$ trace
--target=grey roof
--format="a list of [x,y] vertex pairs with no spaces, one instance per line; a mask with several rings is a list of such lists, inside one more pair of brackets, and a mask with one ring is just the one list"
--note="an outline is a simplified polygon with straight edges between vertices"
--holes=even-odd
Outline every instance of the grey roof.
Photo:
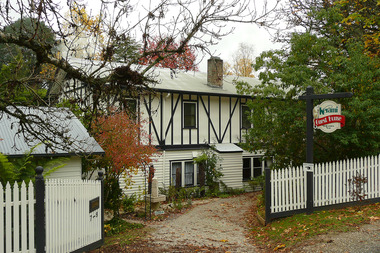
[[188,71],[176,70],[174,71],[170,69],[162,68],[155,68],[154,72],[157,76],[156,79],[160,81],[152,88],[157,89],[168,90],[182,92],[193,92],[209,94],[224,95],[238,95],[234,81],[243,81],[248,83],[253,87],[260,84],[261,82],[258,78],[241,77],[229,75],[223,77],[223,86],[219,87],[211,86],[207,84],[207,73],[201,72]]
[[213,144],[216,150],[220,153],[230,153],[243,152],[243,149],[236,145],[237,144],[229,143],[216,143],[218,144]]
[[[36,108],[22,107],[16,107],[26,115],[35,115],[41,119],[44,123],[39,123],[27,124],[30,128],[42,136],[46,136],[55,140],[51,147],[46,145],[25,131],[21,131],[21,125],[19,119],[4,113],[0,117],[0,152],[8,156],[22,156],[28,151],[37,145],[32,154],[36,156],[61,156],[72,155],[95,154],[104,154],[104,151],[98,143],[89,134],[85,128],[75,115],[71,111],[66,108],[40,107]],[[55,131],[63,133],[64,137],[53,136]],[[54,129],[52,132],[43,128],[47,124]]]
[[[258,78],[242,77],[228,75],[223,77],[223,87],[218,87],[207,85],[207,73],[195,71],[174,70],[166,68],[155,67],[148,71],[148,75],[158,82],[150,87],[153,89],[176,92],[191,93],[191,92],[227,96],[231,95],[242,96],[238,94],[235,86],[234,81],[242,81],[246,82],[253,87],[262,83]],[[115,62],[110,62],[103,66],[102,67],[102,62],[96,61],[89,61],[84,59],[74,58],[69,58],[69,63],[87,73],[91,73],[96,70],[97,75],[103,76],[118,67],[125,65],[126,64]],[[145,66],[135,65],[131,67],[139,72],[146,67]]]

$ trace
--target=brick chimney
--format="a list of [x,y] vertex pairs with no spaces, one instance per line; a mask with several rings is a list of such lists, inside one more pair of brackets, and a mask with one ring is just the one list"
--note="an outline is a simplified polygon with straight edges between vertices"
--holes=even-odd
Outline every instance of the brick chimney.
[[207,72],[207,84],[211,86],[220,87],[224,86],[223,85],[223,60],[218,57],[210,57],[212,58],[208,59]]

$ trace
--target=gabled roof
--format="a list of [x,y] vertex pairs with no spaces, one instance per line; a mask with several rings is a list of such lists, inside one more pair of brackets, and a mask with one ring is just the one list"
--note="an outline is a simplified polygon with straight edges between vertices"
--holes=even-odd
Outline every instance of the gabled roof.
[[[262,83],[258,78],[240,77],[231,75],[223,76],[223,86],[221,87],[211,86],[207,84],[207,73],[203,72],[187,71],[174,69],[155,67],[148,71],[148,75],[150,75],[158,82],[150,86],[154,90],[165,92],[171,92],[192,94],[222,95],[220,96],[233,96],[250,97],[252,96],[238,94],[236,88],[234,81],[242,81],[246,82],[253,87]],[[74,58],[70,58],[68,62],[74,66],[81,69],[86,72],[91,72],[97,70],[100,76],[105,75],[116,68],[126,64],[115,62],[109,62],[104,67],[100,61],[89,61],[85,59]],[[136,69],[144,68],[146,66],[131,66]]]
[[229,75],[223,77],[223,86],[221,87],[211,86],[207,84],[207,73],[201,72],[187,71],[187,72],[180,70],[173,70],[165,68],[155,68],[154,73],[157,75],[156,79],[160,81],[152,88],[158,90],[171,92],[188,93],[196,93],[212,95],[225,95],[242,96],[237,93],[236,87],[234,81],[242,81],[246,82],[253,87],[260,84],[261,82],[258,78],[241,77]]
[[30,139],[31,135],[26,132],[20,132],[20,120],[17,118],[4,113],[0,117],[0,152],[11,157],[18,157],[22,156],[33,147],[37,146],[32,154],[35,156],[57,156],[97,154],[104,154],[104,151],[98,143],[92,138],[79,120],[69,109],[65,108],[40,107],[36,108],[21,107],[16,107],[26,115],[35,115],[40,118],[43,122],[54,128],[55,131],[64,133],[64,139],[57,136],[43,128],[44,124],[29,124],[28,126],[37,132],[42,133],[50,138],[54,139],[53,147],[49,147],[43,143],[35,139],[31,141],[27,141],[28,137]]

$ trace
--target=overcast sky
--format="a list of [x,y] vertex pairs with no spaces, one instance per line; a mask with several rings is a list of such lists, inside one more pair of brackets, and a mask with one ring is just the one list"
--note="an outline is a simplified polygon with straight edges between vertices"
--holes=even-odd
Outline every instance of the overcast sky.
[[[271,41],[271,37],[269,33],[264,28],[260,28],[255,24],[233,24],[236,28],[233,33],[225,37],[215,46],[209,48],[212,53],[215,52],[214,56],[218,56],[224,61],[231,61],[233,53],[237,50],[240,43],[244,43],[248,44],[253,45],[255,57],[259,56],[261,52],[266,51],[272,49],[278,49],[282,46],[279,44],[275,44]],[[199,69],[202,73],[207,71],[207,62],[208,56],[199,64]]]
[[[210,52],[215,56],[219,56],[223,61],[227,61],[231,62],[232,56],[234,52],[238,49],[240,43],[245,43],[254,46],[254,57],[259,56],[261,52],[272,49],[277,49],[282,46],[279,44],[274,44],[271,40],[270,34],[263,28],[260,28],[255,24],[229,23],[225,29],[225,31],[230,30],[228,29],[235,26],[235,30],[229,35],[224,37],[219,41],[218,45],[209,47]],[[202,73],[207,71],[207,60],[209,57],[208,55],[204,56],[203,60],[200,52],[197,59],[198,61],[202,60],[199,65],[199,69]],[[92,9],[95,10],[95,14],[100,6],[100,0],[84,0],[83,2]],[[269,6],[274,4],[275,0],[255,0],[258,5],[263,2],[267,1],[271,4]],[[152,2],[143,2],[147,4],[154,3],[158,0],[149,0]],[[138,4],[135,6],[139,7],[142,4]],[[229,0],[224,1],[229,2]]]

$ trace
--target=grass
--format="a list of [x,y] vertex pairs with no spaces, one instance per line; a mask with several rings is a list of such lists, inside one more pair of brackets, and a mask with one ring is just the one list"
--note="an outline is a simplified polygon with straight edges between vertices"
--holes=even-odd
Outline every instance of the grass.
[[107,222],[106,222],[104,227],[105,231],[105,246],[113,245],[117,244],[121,246],[128,245],[137,240],[145,236],[147,230],[143,230],[144,225],[139,223],[129,223],[124,220],[120,219],[113,219]]
[[324,234],[328,232],[345,232],[355,230],[360,224],[369,223],[373,219],[380,219],[380,203],[361,206],[349,207],[340,209],[321,211],[317,211],[310,215],[304,214],[299,214],[289,217],[278,219],[266,226],[258,226],[253,228],[251,232],[252,237],[256,242],[256,244],[263,246],[272,250],[288,247],[295,245],[320,234]]

